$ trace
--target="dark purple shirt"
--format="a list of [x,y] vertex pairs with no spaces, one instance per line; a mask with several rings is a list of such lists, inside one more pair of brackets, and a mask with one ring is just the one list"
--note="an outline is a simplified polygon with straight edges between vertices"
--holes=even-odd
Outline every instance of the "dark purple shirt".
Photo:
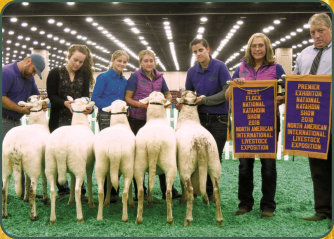
[[[28,97],[32,95],[39,95],[40,93],[35,82],[34,77],[27,79],[23,78],[19,70],[17,64],[17,60],[16,62],[6,65],[2,67],[2,96],[7,96],[11,100],[16,103],[20,101],[27,101]],[[24,115],[17,112],[9,110],[2,108],[2,113],[15,119],[19,119]]]
[[[203,70],[198,62],[192,67],[188,70],[187,75],[185,86],[187,91],[188,90],[196,91],[197,96],[205,95],[206,96],[210,96],[215,94],[221,91],[224,84],[231,79],[229,72],[225,64],[221,61],[214,59],[210,57],[210,61],[207,69]],[[228,103],[223,103],[211,106],[201,105],[198,108],[199,113],[220,114],[228,114]]]

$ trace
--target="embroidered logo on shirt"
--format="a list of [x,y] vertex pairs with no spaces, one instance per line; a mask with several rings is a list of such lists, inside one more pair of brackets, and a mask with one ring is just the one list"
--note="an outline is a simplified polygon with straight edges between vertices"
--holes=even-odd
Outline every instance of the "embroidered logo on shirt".
[[249,75],[249,72],[245,70],[246,71],[241,72],[240,75],[241,77],[245,77]]
[[143,80],[141,80],[140,83],[140,85],[145,86],[149,85],[148,84],[147,81]]
[[208,80],[210,81],[214,81],[217,77],[217,75],[215,74],[213,74],[209,76]]

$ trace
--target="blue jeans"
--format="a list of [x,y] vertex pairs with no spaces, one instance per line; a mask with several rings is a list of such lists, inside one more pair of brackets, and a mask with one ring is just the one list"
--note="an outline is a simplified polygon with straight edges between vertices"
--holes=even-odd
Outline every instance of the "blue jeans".
[[[227,118],[228,118],[226,114],[216,114],[218,115],[210,114],[201,114],[200,112],[199,116],[201,125],[209,131],[213,136],[217,144],[220,161],[221,162],[223,149],[226,141],[227,131]],[[207,193],[209,197],[213,195],[213,187],[210,176],[208,174],[207,177],[207,183],[206,187]]]

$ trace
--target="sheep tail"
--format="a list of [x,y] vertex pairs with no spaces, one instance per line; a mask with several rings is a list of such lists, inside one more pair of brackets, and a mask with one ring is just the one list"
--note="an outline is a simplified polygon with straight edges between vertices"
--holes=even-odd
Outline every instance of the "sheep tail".
[[198,156],[199,185],[199,189],[202,196],[206,193],[207,172],[208,170],[208,158],[207,160],[208,155],[207,155],[209,144],[208,146],[208,141],[204,138],[202,138],[195,142],[196,147]]
[[119,176],[118,178],[120,164],[120,160],[113,160],[111,164],[110,162],[110,177],[112,185],[115,189],[116,190],[118,189],[119,185]]
[[156,167],[160,150],[160,147],[157,146],[152,148],[154,149],[149,152],[148,153],[149,172],[149,187],[152,191],[153,189],[156,172]]
[[21,183],[22,179],[22,173],[21,175],[22,169],[22,164],[21,160],[16,163],[13,164],[13,173],[14,177],[15,191],[18,197],[20,197],[22,194],[22,187]]
[[58,177],[58,181],[60,185],[61,185],[65,184],[67,179],[66,177],[67,169],[66,160],[66,156],[64,155],[61,155],[56,158],[57,163]]

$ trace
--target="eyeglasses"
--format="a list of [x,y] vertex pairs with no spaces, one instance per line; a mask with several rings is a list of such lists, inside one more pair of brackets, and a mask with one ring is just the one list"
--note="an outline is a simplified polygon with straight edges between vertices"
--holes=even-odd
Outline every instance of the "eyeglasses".
[[258,48],[263,48],[265,45],[261,43],[259,44],[253,44],[252,43],[251,48],[255,49]]

